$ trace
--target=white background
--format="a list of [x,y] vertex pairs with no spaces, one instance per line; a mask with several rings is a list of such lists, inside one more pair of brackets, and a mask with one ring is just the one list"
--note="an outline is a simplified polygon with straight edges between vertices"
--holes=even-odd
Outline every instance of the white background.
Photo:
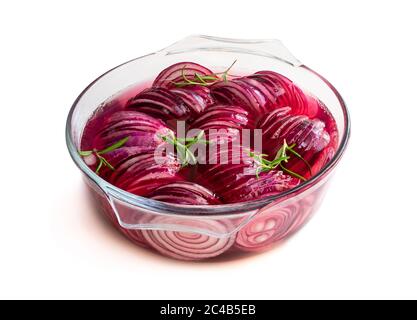
[[[417,158],[416,149],[417,83],[416,9],[413,1],[224,1],[66,1],[39,1],[4,1],[0,5],[0,135],[0,186],[1,190],[0,233],[0,298],[136,298],[141,299],[240,298],[251,299],[272,298],[417,298],[417,234],[416,185]],[[170,260],[137,248],[111,229],[94,211],[86,196],[80,174],[67,153],[64,137],[65,118],[74,99],[89,82],[108,69],[132,58],[158,50],[190,34],[202,34],[240,38],[279,38],[302,61],[328,78],[341,92],[350,108],[353,125],[349,149],[340,165],[321,209],[309,225],[280,248],[254,257],[233,262],[189,264]]]

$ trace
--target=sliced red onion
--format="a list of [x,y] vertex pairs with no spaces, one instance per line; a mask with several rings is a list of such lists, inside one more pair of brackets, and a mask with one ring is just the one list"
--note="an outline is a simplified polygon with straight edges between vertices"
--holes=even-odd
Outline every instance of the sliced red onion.
[[272,71],[260,71],[248,77],[261,83],[273,94],[278,92],[281,94],[275,94],[275,105],[278,107],[291,107],[292,114],[301,115],[305,115],[312,118],[316,116],[320,109],[321,103],[314,97],[306,93],[289,79],[282,75]]
[[320,152],[318,156],[314,159],[314,163],[312,163],[312,175],[314,175],[318,173],[326,164],[330,162],[330,161],[334,156],[336,152],[334,147],[333,146],[329,146]]
[[311,118],[315,118],[320,112],[324,107],[323,103],[317,98],[312,95],[312,94],[305,92],[306,102],[304,105],[301,104],[296,107],[293,108],[293,112],[299,114],[304,114]]
[[313,214],[315,210],[320,203],[323,198],[323,188],[321,187],[310,194],[298,200],[293,206],[298,206],[298,212],[295,216],[294,221],[292,225],[288,230],[285,235],[287,238],[298,231],[300,229],[309,221]]
[[[247,201],[264,198],[272,195],[276,195],[294,187],[300,183],[299,179],[286,175],[281,171],[273,171],[260,173],[258,178],[255,174],[257,165],[249,155],[249,151],[242,147],[235,154],[230,148],[226,149],[219,148],[216,154],[212,155],[208,163],[204,165],[200,164],[197,168],[198,172],[196,180],[201,184],[209,187],[227,203],[231,203]],[[228,159],[228,163],[222,163],[220,159]],[[209,164],[216,160],[216,164]]]
[[304,114],[310,116],[317,114],[317,110],[318,102],[311,97],[305,95],[303,91],[295,85],[287,78],[271,71],[261,71],[250,76],[238,78],[225,82],[219,82],[211,86],[213,96],[219,101],[228,104],[236,104],[242,106],[251,113],[252,117],[256,120],[265,113],[277,107],[291,107],[291,114]]
[[198,64],[191,62],[181,62],[170,66],[162,71],[156,78],[153,83],[153,87],[174,88],[176,83],[180,82],[184,82],[183,75],[190,79],[193,79],[196,73],[202,76],[213,75],[212,71]]
[[312,170],[314,174],[318,173],[334,156],[338,148],[339,138],[339,134],[336,122],[331,115],[327,108],[322,109],[325,111],[320,118],[326,122],[326,130],[329,134],[330,138],[330,143],[320,153],[314,160],[311,165],[312,165]]
[[298,214],[290,231],[290,234],[293,234],[303,227],[309,220],[314,212],[320,199],[320,195],[321,189],[317,190],[311,194],[299,200],[298,202],[300,209],[300,213]]
[[142,112],[148,114],[157,118],[183,120],[196,116],[201,112],[209,105],[213,103],[213,100],[208,89],[204,87],[194,86],[191,88],[186,89],[180,88],[170,90],[163,88],[153,88],[147,89],[141,92],[133,98],[128,101],[127,106],[128,109]]
[[220,202],[216,195],[211,191],[204,187],[198,184],[192,182],[184,181],[180,181],[173,183],[159,187],[153,192],[149,196],[149,198],[160,201],[171,203],[189,205],[207,205],[220,204]]
[[[223,148],[219,147],[214,153],[209,153],[209,157],[206,164],[199,164],[197,167],[197,174],[196,178],[197,182],[212,189],[217,194],[218,194],[231,186],[235,181],[237,176],[243,175],[245,170],[250,170],[253,166],[253,159],[249,157],[248,152],[245,148],[241,147],[235,150],[232,149],[232,143],[229,143],[227,147]],[[227,160],[227,163],[223,163],[223,160]]]
[[275,106],[278,98],[283,94],[284,94],[284,90],[271,90],[261,82],[255,79],[248,77],[243,77],[238,80],[246,84],[253,89],[252,90],[258,98],[258,101],[263,105],[265,110],[268,110]]
[[286,238],[292,231],[296,220],[302,213],[298,204],[298,203],[284,207],[282,207],[278,204],[258,213],[247,225],[238,232],[236,240],[236,247],[244,251],[261,251],[267,249],[272,245]]
[[281,171],[262,172],[258,177],[254,175],[237,175],[234,182],[227,188],[218,193],[229,203],[232,203],[248,201],[260,199],[279,194],[295,187],[300,183],[300,179],[285,174]]
[[[210,107],[194,121],[191,124],[191,128],[205,131],[206,137],[207,140],[219,142],[226,141],[233,141],[236,137],[240,135],[240,130],[248,124],[248,112],[238,106],[216,105]],[[219,134],[214,136],[210,136],[210,130],[216,130]]]
[[[154,150],[153,147],[141,147],[143,146],[135,147],[126,147],[124,146],[120,148],[102,155],[114,168],[118,168],[120,165],[122,163],[133,157],[151,153]],[[99,172],[100,176],[107,179],[113,174],[113,170],[107,166],[102,166]],[[91,167],[92,171],[96,169],[97,163]]]
[[[315,119],[311,120],[306,116],[290,114],[290,110],[287,108],[279,108],[265,115],[258,123],[258,128],[262,129],[263,147],[264,152],[268,154],[272,158],[276,155],[277,151],[281,148],[285,140],[289,145],[296,144],[295,150],[312,166],[315,159],[324,148],[330,144],[330,137],[325,128],[325,124],[321,120]],[[309,169],[303,161],[293,155],[286,167],[287,168],[302,175],[306,178],[310,176]]]
[[277,106],[281,106],[279,101],[285,101],[286,97],[285,96],[286,90],[288,86],[286,81],[282,82],[275,78],[276,73],[273,73],[272,75],[265,71],[262,71],[246,77],[249,79],[253,79],[257,82],[262,84],[272,97],[273,104]]
[[162,88],[150,88],[144,90],[128,101],[127,106],[128,109],[142,112],[158,118],[167,119],[185,119],[189,116],[190,112],[189,108],[186,105],[183,100],[169,90]]
[[184,103],[190,111],[191,116],[194,117],[198,116],[201,113],[210,105],[214,103],[214,101],[211,95],[209,88],[203,86],[199,86],[195,85],[196,86],[189,86],[185,88],[180,88],[172,89],[171,92],[178,96]]
[[126,137],[130,137],[124,146],[129,147],[156,147],[164,141],[160,138],[173,132],[169,129],[168,129],[164,122],[151,116],[140,112],[124,110],[117,112],[106,118],[100,126],[100,131],[97,132],[93,141],[93,145],[96,150],[101,150]]
[[161,226],[160,230],[142,230],[144,237],[150,246],[162,254],[169,257],[182,260],[198,260],[216,257],[229,250],[234,244],[236,236],[232,235],[222,238],[192,232],[180,231],[168,231],[163,229],[168,226],[173,227],[179,225],[185,229],[190,228],[194,229],[207,230],[216,233],[228,233],[229,229],[226,223],[215,220],[207,220],[191,219],[187,220],[175,217],[159,216],[151,220],[150,223]]
[[177,174],[181,166],[173,155],[168,155],[156,163],[153,150],[149,152],[137,155],[126,160],[116,167],[109,179],[111,183],[118,187],[127,191],[138,195],[145,196],[162,185],[168,184],[182,179]]
[[226,82],[222,81],[212,85],[211,87],[211,91],[215,99],[216,99],[221,103],[232,105],[236,105],[240,106],[249,112],[250,115],[255,119],[265,112],[263,102],[258,96],[253,88],[243,81],[239,81],[239,79],[234,79]]

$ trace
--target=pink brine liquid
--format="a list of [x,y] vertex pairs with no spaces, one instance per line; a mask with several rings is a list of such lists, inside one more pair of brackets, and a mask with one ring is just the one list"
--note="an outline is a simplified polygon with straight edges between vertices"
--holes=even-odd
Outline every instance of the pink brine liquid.
[[[297,186],[317,174],[333,157],[338,146],[338,132],[335,121],[324,104],[282,75],[272,71],[262,71],[237,77],[229,74],[229,70],[219,74],[193,62],[186,62],[173,65],[163,70],[152,83],[138,85],[127,89],[100,106],[89,120],[83,132],[80,153],[87,165],[108,182],[130,193],[160,201],[184,205],[217,205],[257,200],[280,194]],[[193,260],[216,257],[228,251],[260,251],[280,241],[294,232],[306,222],[322,194],[321,188],[297,202],[284,207],[280,204],[272,204],[260,210],[254,218],[238,232],[225,238],[218,238],[202,234],[161,230],[128,230],[119,226],[112,209],[105,198],[99,198],[110,219],[129,238],[138,244],[151,247],[161,253],[178,259]],[[217,220],[187,220],[191,227],[226,232],[228,225]],[[148,223],[176,224],[176,217],[146,217]],[[184,136],[179,136],[179,121],[186,131]],[[243,136],[247,133],[249,137],[248,143],[243,144]]]

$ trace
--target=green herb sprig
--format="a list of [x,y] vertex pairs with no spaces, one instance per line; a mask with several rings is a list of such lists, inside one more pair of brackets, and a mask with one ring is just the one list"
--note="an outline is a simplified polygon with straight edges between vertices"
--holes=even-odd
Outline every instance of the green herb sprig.
[[[174,85],[178,87],[184,87],[192,85],[209,86],[213,84],[222,80],[227,83],[229,74],[230,71],[237,61],[236,59],[225,71],[217,73],[214,73],[210,75],[203,75],[195,72],[192,78],[187,77],[185,73],[186,64],[182,69],[182,71],[181,76],[183,81],[175,82],[173,82]],[[221,75],[220,77],[217,75]]]
[[237,60],[233,60],[235,61],[222,73],[220,74],[222,74],[222,78],[224,82],[227,82],[228,78],[227,80],[227,77],[229,73],[229,72],[235,64],[236,64]]
[[99,163],[95,171],[98,174],[100,170],[103,166],[107,166],[109,168],[114,171],[115,169],[102,155],[113,151],[125,145],[129,138],[130,137],[126,137],[109,146],[102,150],[97,150],[95,149],[87,151],[79,151],[79,155],[82,157],[86,157],[90,156],[94,154],[99,160]]
[[177,138],[172,132],[168,135],[160,137],[162,140],[172,145],[176,148],[177,156],[179,160],[183,167],[184,167],[190,164],[196,164],[197,160],[194,154],[189,148],[193,145],[202,143],[206,144],[210,144],[212,142],[201,138],[204,136],[204,131],[202,131],[193,138]]
[[292,157],[288,154],[291,154],[303,161],[306,165],[311,173],[311,167],[307,161],[297,152],[293,149],[296,147],[296,144],[288,145],[285,139],[284,140],[283,145],[278,151],[273,161],[266,159],[267,154],[257,154],[253,152],[249,152],[249,156],[254,159],[258,166],[255,173],[258,179],[261,172],[267,172],[275,169],[279,167],[283,171],[303,181],[307,181],[303,176],[288,169],[284,165],[284,163],[288,163],[288,160]]

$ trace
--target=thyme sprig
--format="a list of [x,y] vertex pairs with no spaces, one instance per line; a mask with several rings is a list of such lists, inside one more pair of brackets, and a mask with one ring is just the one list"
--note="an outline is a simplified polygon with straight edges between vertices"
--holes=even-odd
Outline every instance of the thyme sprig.
[[227,82],[227,77],[229,72],[235,64],[236,64],[237,60],[233,60],[235,61],[222,73],[222,78],[224,82]]
[[172,145],[176,148],[177,156],[183,168],[188,165],[191,164],[193,165],[197,163],[197,160],[194,154],[190,149],[191,146],[202,143],[206,144],[210,144],[212,142],[201,138],[204,136],[204,131],[202,131],[195,136],[191,138],[180,138],[176,137],[174,133],[169,134],[161,137],[162,140]]
[[103,156],[103,154],[106,154],[115,150],[125,145],[129,138],[130,137],[126,137],[109,146],[102,150],[96,150],[96,149],[85,151],[79,151],[79,155],[82,157],[86,157],[90,156],[94,154],[98,159],[99,163],[95,171],[98,174],[100,170],[104,165],[114,171],[115,169]]
[[271,161],[265,158],[269,156],[266,154],[257,154],[253,152],[249,152],[249,156],[254,159],[258,166],[256,169],[255,173],[258,179],[261,172],[266,172],[277,169],[278,167],[283,171],[303,181],[306,181],[306,178],[305,178],[299,174],[288,169],[284,165],[284,163],[288,163],[288,161],[291,157],[289,154],[293,155],[303,161],[306,165],[311,173],[311,167],[307,161],[296,151],[294,149],[296,146],[296,144],[288,145],[285,139],[284,140],[283,145],[278,151],[273,161]]
[[227,83],[228,79],[229,73],[233,66],[236,64],[237,60],[235,60],[225,71],[208,75],[203,75],[195,72],[192,78],[187,77],[185,73],[186,64],[182,69],[181,75],[182,81],[177,82],[173,82],[174,85],[178,87],[184,87],[192,85],[209,86],[221,80]]

